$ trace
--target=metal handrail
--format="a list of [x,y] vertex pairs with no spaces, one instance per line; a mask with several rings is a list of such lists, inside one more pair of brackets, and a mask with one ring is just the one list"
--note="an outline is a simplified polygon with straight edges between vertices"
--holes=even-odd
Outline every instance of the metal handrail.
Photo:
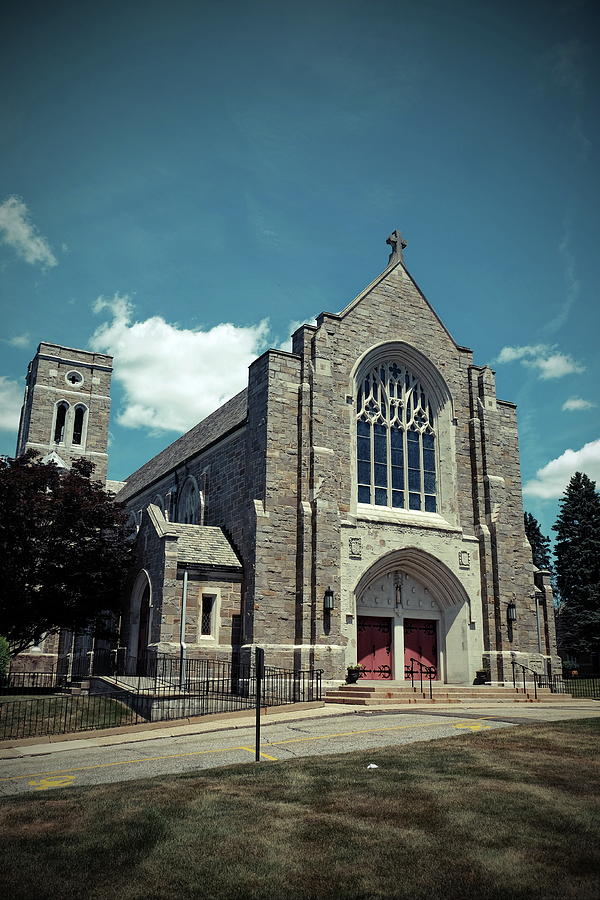
[[414,664],[415,663],[419,666],[420,672],[420,690],[423,694],[423,672],[429,677],[429,696],[432,700],[432,679],[435,674],[436,670],[434,666],[427,666],[415,658],[411,657],[410,659],[411,665],[410,672],[411,676],[411,685],[414,690]]
[[526,671],[533,675],[534,693],[535,698],[537,701],[537,685],[539,674],[534,670],[524,665],[513,660],[512,662],[513,674],[513,686],[515,690],[517,690],[516,679],[516,665],[522,670],[523,686],[523,693],[526,694]]

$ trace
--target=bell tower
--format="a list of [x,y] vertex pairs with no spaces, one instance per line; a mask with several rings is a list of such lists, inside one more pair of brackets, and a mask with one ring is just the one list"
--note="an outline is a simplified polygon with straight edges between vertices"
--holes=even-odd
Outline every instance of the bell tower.
[[105,483],[107,474],[107,455],[110,405],[110,391],[113,357],[88,351],[69,348],[42,341],[28,367],[24,399],[21,414],[16,455],[21,455],[28,449],[38,450],[45,460],[67,467],[77,458],[85,457],[95,464],[94,478]]

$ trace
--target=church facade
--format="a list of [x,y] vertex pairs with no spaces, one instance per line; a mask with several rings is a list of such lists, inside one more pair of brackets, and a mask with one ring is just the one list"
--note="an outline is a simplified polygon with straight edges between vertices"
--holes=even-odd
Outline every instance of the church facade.
[[[535,570],[524,531],[516,411],[513,403],[497,399],[492,369],[474,364],[472,351],[455,342],[404,266],[402,238],[396,231],[388,240],[392,250],[386,269],[338,314],[321,313],[315,326],[303,325],[292,336],[292,352],[269,350],[251,364],[245,389],[131,475],[117,493],[139,525],[128,607],[123,614],[121,642],[138,664],[159,653],[223,659],[239,658],[260,645],[270,665],[322,669],[327,680],[343,679],[347,664],[362,663],[364,678],[402,680],[413,659],[434,668],[439,681],[469,684],[483,667],[494,681],[512,677],[512,659],[540,671],[559,670],[549,574]],[[60,437],[53,410],[50,428]],[[94,433],[91,412],[86,432]]]

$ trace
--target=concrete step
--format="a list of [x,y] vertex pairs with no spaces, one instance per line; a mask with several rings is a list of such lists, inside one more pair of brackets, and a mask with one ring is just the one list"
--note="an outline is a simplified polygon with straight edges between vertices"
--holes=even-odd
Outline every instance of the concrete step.
[[419,703],[463,703],[472,701],[485,702],[527,702],[560,703],[571,696],[563,694],[559,695],[553,694],[546,688],[539,688],[536,699],[533,687],[524,693],[522,689],[514,689],[510,687],[490,687],[456,686],[439,684],[433,686],[433,695],[430,700],[428,688],[422,692],[417,689],[412,689],[410,685],[386,685],[382,684],[360,685],[342,685],[336,689],[327,691],[324,699],[326,703],[338,703],[363,706],[386,705],[405,705]]

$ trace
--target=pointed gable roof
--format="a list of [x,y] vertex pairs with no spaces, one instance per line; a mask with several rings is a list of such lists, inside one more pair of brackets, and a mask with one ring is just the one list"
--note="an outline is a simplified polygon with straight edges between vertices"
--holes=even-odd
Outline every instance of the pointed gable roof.
[[356,307],[365,298],[397,269],[404,273],[412,283],[420,296],[440,325],[448,337],[457,348],[466,350],[457,343],[415,280],[409,272],[404,263],[392,254],[391,260],[387,267],[349,303],[338,314],[322,313],[317,318],[317,323],[319,327],[322,323],[324,317],[330,317],[342,319]]

